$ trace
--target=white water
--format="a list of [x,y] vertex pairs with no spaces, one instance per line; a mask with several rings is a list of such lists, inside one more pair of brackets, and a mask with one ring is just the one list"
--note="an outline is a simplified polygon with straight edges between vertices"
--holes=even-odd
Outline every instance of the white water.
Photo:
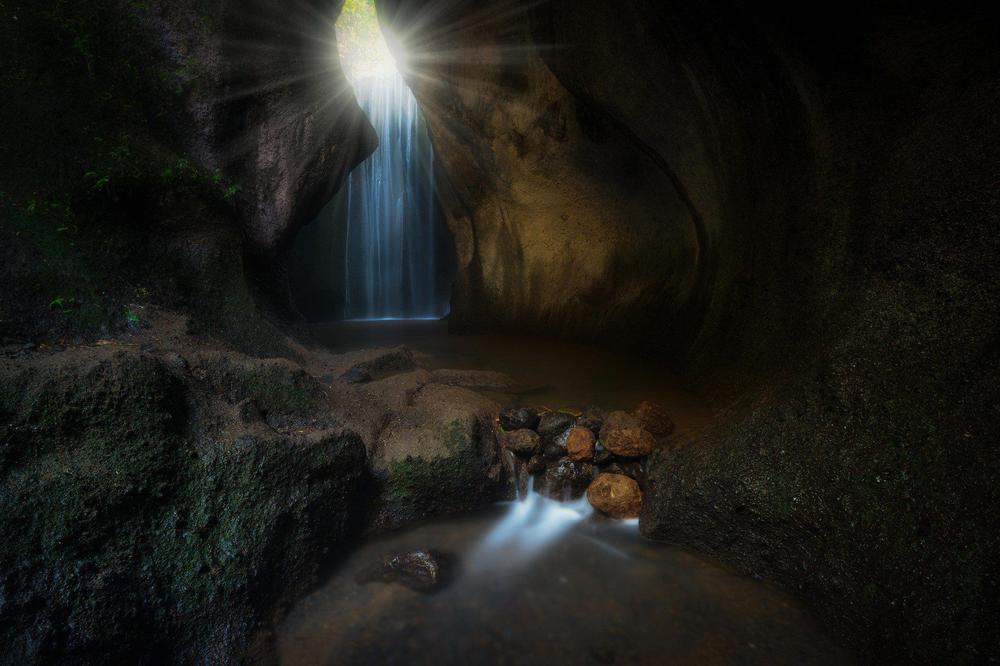
[[497,558],[503,558],[508,565],[519,561],[527,561],[557,541],[574,527],[593,514],[593,509],[585,496],[569,502],[562,502],[548,498],[534,491],[534,476],[528,478],[527,491],[525,497],[512,503],[507,513],[483,539],[469,560],[479,565],[495,562]]
[[352,172],[341,195],[346,201],[344,217],[346,228],[343,256],[344,319],[387,319],[440,318],[446,314],[446,301],[442,299],[439,273],[436,269],[436,237],[433,164],[433,153],[424,121],[414,96],[398,71],[392,69],[352,80],[358,102],[378,134],[380,143],[375,153]]

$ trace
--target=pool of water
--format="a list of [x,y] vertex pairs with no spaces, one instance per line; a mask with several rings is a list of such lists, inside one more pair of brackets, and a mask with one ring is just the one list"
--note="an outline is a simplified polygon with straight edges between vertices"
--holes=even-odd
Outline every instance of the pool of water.
[[526,336],[449,333],[445,323],[438,321],[391,321],[387,322],[340,322],[316,325],[312,328],[318,340],[335,351],[351,351],[364,348],[405,345],[420,354],[423,364],[430,368],[445,368],[501,371],[511,376],[520,388],[517,393],[492,396],[505,405],[522,404],[557,408],[598,406],[606,410],[631,409],[644,400],[653,400],[667,407],[680,431],[696,431],[711,421],[712,415],[706,404],[666,370],[644,358],[601,349],[587,345]]
[[[322,587],[297,605],[278,632],[280,661],[289,666],[321,665],[582,664],[699,665],[710,664],[847,664],[849,659],[791,598],[766,585],[734,574],[689,552],[641,538],[636,524],[600,520],[583,504],[560,504],[535,496],[535,504],[526,510],[524,502],[468,518],[430,524],[365,543],[355,550]],[[357,583],[354,576],[384,555],[418,547],[438,549],[458,557],[458,572],[449,586],[433,594],[420,593],[396,583]]]

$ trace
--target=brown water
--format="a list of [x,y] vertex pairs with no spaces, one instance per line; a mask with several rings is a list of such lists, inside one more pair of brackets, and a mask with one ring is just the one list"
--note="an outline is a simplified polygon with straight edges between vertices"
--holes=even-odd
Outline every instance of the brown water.
[[[496,512],[459,520],[430,524],[360,546],[325,585],[300,603],[279,630],[280,662],[289,666],[322,665],[518,665],[637,664],[641,665],[782,664],[847,664],[849,660],[789,597],[765,585],[735,575],[687,551],[640,538],[636,526],[587,518],[580,520],[532,556],[509,549],[484,549],[483,542],[503,518]],[[387,553],[427,546],[459,556],[462,570],[452,584],[434,595],[421,594],[398,584],[356,584],[354,574]]]
[[446,324],[436,321],[395,321],[391,322],[340,322],[316,325],[313,329],[317,338],[336,352],[375,347],[405,345],[422,355],[422,360],[430,369],[445,368],[501,371],[511,376],[524,389],[515,395],[492,396],[509,405],[522,404],[555,408],[574,407],[581,409],[595,405],[607,410],[631,409],[644,400],[653,400],[668,407],[680,432],[695,432],[711,421],[711,412],[701,400],[683,387],[682,383],[667,371],[645,358],[599,349],[591,346],[525,336],[448,333]]

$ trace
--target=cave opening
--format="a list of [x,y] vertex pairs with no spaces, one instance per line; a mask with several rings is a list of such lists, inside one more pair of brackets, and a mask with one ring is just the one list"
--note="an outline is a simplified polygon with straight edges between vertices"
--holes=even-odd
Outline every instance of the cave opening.
[[352,171],[338,194],[297,237],[289,274],[296,306],[311,321],[359,321],[438,320],[448,315],[451,283],[455,271],[454,246],[436,195],[434,151],[423,114],[405,78],[407,58],[398,42],[380,26],[374,0],[346,0],[335,24],[337,59],[361,109],[377,133],[379,143],[374,153]]

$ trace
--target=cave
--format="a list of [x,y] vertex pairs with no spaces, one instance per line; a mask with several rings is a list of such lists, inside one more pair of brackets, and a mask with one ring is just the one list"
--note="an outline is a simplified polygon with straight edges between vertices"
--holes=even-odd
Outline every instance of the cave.
[[1000,598],[994,554],[1000,550],[1000,219],[1000,17],[990,3],[583,0],[276,0],[225,1],[40,0],[0,3],[0,634],[0,664],[976,664],[1000,661]]

